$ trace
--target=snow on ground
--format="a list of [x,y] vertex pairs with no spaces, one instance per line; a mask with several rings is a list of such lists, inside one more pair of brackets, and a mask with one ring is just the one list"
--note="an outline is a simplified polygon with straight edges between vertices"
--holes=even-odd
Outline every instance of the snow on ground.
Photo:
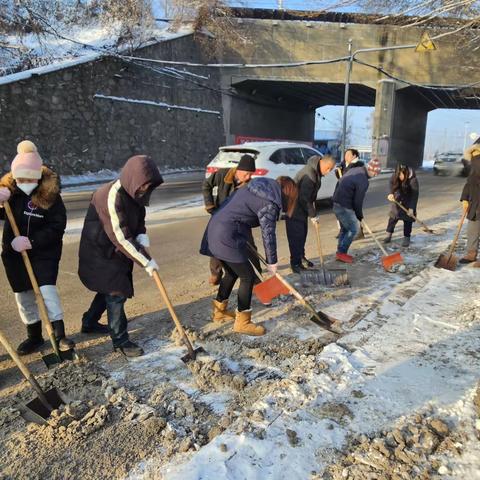
[[[416,229],[411,248],[403,251],[407,268],[397,273],[385,273],[370,240],[355,243],[356,262],[348,271],[353,287],[332,288],[303,284],[295,274],[288,277],[316,307],[339,320],[345,333],[338,336],[315,325],[301,306],[289,297],[276,298],[268,308],[253,300],[254,320],[264,324],[268,333],[262,337],[249,337],[233,334],[232,323],[220,326],[210,323],[211,299],[192,292],[191,300],[175,307],[196,347],[202,346],[206,351],[186,366],[180,359],[186,352],[165,308],[138,318],[131,325],[132,338],[139,338],[146,355],[128,360],[102,346],[102,338],[82,344],[82,351],[102,359],[100,372],[93,362],[68,365],[38,378],[45,386],[57,378],[55,385],[79,400],[73,422],[71,410],[59,413],[46,427],[25,427],[17,412],[18,397],[26,398],[28,388],[0,396],[0,446],[7,476],[14,478],[28,477],[28,472],[37,471],[40,478],[82,478],[215,480],[272,479],[276,480],[455,479],[480,480],[480,351],[480,301],[479,270],[466,265],[453,272],[433,268],[433,262],[446,249],[455,229],[458,211],[440,218],[433,226],[439,235],[429,235]],[[96,457],[85,456],[85,442]],[[390,253],[399,249],[395,240],[388,248]],[[464,250],[463,236],[457,252]],[[169,212],[157,212],[161,219]],[[66,375],[75,381],[71,386]]]
[[[437,469],[452,474],[444,478],[480,478],[480,447],[475,435],[475,414],[472,401],[479,378],[480,303],[479,270],[467,267],[452,272],[428,266],[447,245],[455,224],[454,218],[447,218],[435,227],[444,232],[440,236],[415,235],[415,245],[406,256],[409,263],[422,269],[417,273],[414,268],[405,274],[387,274],[375,265],[379,255],[368,251],[361,256],[359,264],[367,264],[376,271],[376,278],[368,278],[365,288],[352,291],[345,289],[335,293],[317,288],[313,296],[328,314],[336,316],[348,326],[359,309],[366,315],[346,335],[313,354],[306,350],[273,365],[268,356],[268,345],[277,337],[306,341],[331,336],[309,322],[298,305],[292,308],[277,300],[276,309],[265,309],[255,318],[264,322],[270,334],[256,341],[242,340],[242,356],[238,354],[229,342],[220,348],[207,338],[200,342],[213,357],[229,358],[229,367],[234,372],[259,371],[277,381],[237,416],[232,424],[205,446],[178,457],[170,463],[161,465],[144,461],[130,475],[129,479],[154,478],[157,474],[166,479],[294,479],[321,478],[325,468],[337,459],[351,438],[364,434],[371,436],[395,427],[396,423],[415,413],[441,417],[452,430],[461,429],[466,436],[461,456],[438,455]],[[193,380],[186,382],[175,350],[171,345],[152,340],[152,350],[147,356],[125,366],[119,377],[147,371],[147,382],[170,380],[217,411],[222,411],[233,397],[227,390],[201,393]],[[424,245],[434,241],[434,249],[426,256]],[[266,350],[266,357],[257,351],[251,359],[252,350]],[[321,302],[322,292],[327,301]]]

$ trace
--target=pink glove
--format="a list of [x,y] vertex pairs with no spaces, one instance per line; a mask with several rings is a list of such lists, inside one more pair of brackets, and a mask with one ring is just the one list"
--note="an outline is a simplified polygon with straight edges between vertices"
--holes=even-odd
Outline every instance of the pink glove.
[[22,236],[16,236],[11,243],[12,247],[15,251],[19,253],[32,248],[32,246],[28,237]]
[[11,194],[9,189],[5,187],[0,187],[0,203],[2,203],[9,200]]

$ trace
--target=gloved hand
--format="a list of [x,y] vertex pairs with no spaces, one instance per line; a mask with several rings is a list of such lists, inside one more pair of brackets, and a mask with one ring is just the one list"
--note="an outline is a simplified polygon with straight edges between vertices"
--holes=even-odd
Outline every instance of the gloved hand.
[[467,200],[463,200],[462,202],[463,210],[464,212],[468,211],[469,206],[469,202]]
[[27,250],[32,249],[31,241],[27,238],[29,237],[21,236],[17,236],[12,240],[11,245],[13,249],[15,251],[20,253]]
[[156,269],[158,272],[159,267],[155,260],[153,259],[151,259],[145,267],[145,270],[151,278],[153,275],[153,273]]
[[137,234],[136,240],[140,245],[146,248],[150,247],[150,242],[149,238],[147,234],[139,234],[138,236]]
[[271,275],[275,275],[277,271],[277,269],[278,263],[274,264],[271,264],[267,265],[267,269],[268,271]]
[[388,201],[393,202],[395,201],[395,198],[393,194],[389,194],[387,197]]
[[414,210],[410,208],[408,210],[408,214],[410,217],[414,217]]
[[312,217],[310,219],[313,224],[319,224],[320,222],[320,216],[316,215],[318,216]]
[[0,204],[3,204],[3,202],[8,201],[11,195],[10,191],[8,188],[4,187],[0,187]]

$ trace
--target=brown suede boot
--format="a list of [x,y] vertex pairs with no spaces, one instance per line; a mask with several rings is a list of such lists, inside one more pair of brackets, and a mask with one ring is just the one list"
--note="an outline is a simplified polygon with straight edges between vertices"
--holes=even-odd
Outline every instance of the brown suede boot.
[[254,336],[260,336],[266,334],[266,329],[262,326],[253,324],[251,321],[252,310],[241,311],[243,312],[236,311],[235,321],[234,326],[234,332]]
[[212,318],[213,322],[222,323],[226,322],[231,321],[235,318],[235,313],[231,311],[227,310],[228,304],[228,299],[221,302],[214,299],[212,303],[213,307],[213,313]]
[[471,263],[476,261],[477,257],[477,252],[475,251],[468,251],[466,255],[462,258],[461,258],[459,262],[463,264]]

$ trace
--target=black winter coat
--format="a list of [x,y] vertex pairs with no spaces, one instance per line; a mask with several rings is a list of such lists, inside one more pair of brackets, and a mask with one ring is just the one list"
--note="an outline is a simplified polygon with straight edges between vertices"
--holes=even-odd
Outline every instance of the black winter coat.
[[469,207],[467,215],[467,218],[472,221],[476,221],[480,220],[480,155],[472,156],[471,163],[471,169],[465,185],[462,192],[460,200],[465,200],[469,202]]
[[235,180],[236,167],[231,168],[223,168],[212,174],[204,180],[202,187],[202,192],[206,209],[209,213],[213,214],[236,189]]
[[132,297],[134,293],[132,275],[134,262],[145,268],[151,258],[139,242],[137,236],[146,232],[145,221],[146,210],[137,194],[139,188],[149,182],[151,191],[164,182],[153,160],[145,156],[134,156],[128,160],[121,172],[120,179],[100,187],[94,194],[86,216],[81,236],[79,254],[79,276],[83,284],[94,292]]
[[[417,211],[417,206],[419,195],[419,184],[414,170],[409,168],[409,177],[404,187],[395,189],[394,185],[396,174],[392,174],[390,181],[390,193],[394,195],[395,200],[405,207],[407,210],[412,209],[416,217]],[[396,204],[392,203],[389,216],[393,219],[398,219],[404,221],[414,222],[414,219],[411,217],[399,207]]]
[[251,238],[251,229],[260,225],[267,262],[271,264],[277,263],[276,225],[282,206],[281,186],[275,180],[267,178],[255,178],[249,182],[246,187],[239,190],[234,196],[230,197],[212,217],[209,222],[203,238],[200,253],[233,263],[244,263],[248,261],[249,252],[247,243]]
[[[60,182],[58,176],[50,169],[43,167],[39,186],[33,191],[31,195],[27,195],[17,187],[15,181],[10,173],[4,176],[0,182],[0,187],[7,187],[11,192],[9,203],[21,235],[28,237],[32,245],[32,249],[27,251],[39,286],[50,285],[55,285],[57,280],[59,264],[62,252],[62,241],[66,225],[66,210],[60,194]],[[32,287],[21,254],[13,250],[11,243],[15,236],[8,220],[6,220],[3,231],[2,246],[2,259],[11,288],[15,292],[31,291]],[[5,210],[0,208],[0,219],[6,219]]]
[[315,202],[316,202],[318,192],[321,186],[321,182],[322,176],[319,170],[319,156],[312,156],[308,161],[306,166],[299,171],[295,177],[295,181],[298,187],[298,198],[295,210],[292,216],[294,219],[305,220],[309,217],[314,217],[316,214]]

